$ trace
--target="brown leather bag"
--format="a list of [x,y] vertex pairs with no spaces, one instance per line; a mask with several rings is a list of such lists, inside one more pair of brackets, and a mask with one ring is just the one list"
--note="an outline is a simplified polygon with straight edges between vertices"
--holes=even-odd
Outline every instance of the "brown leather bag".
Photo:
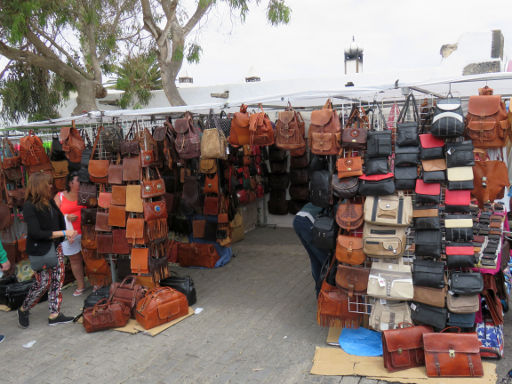
[[114,185],[121,185],[123,182],[123,166],[120,162],[120,158],[118,158],[118,159],[115,163],[111,162],[108,169],[108,183]]
[[442,308],[446,307],[446,299],[448,287],[447,281],[442,289],[436,288],[426,287],[414,285],[414,294],[413,301],[429,305],[436,307]]
[[89,161],[88,167],[89,177],[92,183],[100,183],[105,184],[108,180],[108,176],[109,160],[94,159],[94,157],[100,136],[103,127],[99,127],[93,146]]
[[479,90],[479,96],[471,96],[468,103],[468,113],[466,117],[466,136],[472,140],[475,147],[482,148],[500,148],[504,146],[510,129],[510,123],[507,118],[508,116],[505,104],[499,95],[493,95],[492,89],[487,86]]
[[128,218],[126,224],[126,237],[131,244],[136,244],[138,239],[139,242],[144,239],[144,226],[145,222],[143,218]]
[[59,136],[59,140],[62,144],[62,148],[70,162],[80,163],[82,155],[82,153],[85,148],[85,144],[83,139],[80,135],[79,131],[75,128],[75,124],[73,120],[72,127],[62,127]]
[[127,255],[130,254],[130,246],[127,239],[126,234],[126,230],[124,229],[113,229],[112,232],[113,239],[112,252],[115,254]]
[[159,200],[161,201],[145,202],[143,203],[144,219],[147,221],[159,219],[166,219],[168,215],[165,200]]
[[337,287],[343,290],[348,293],[349,298],[353,298],[354,294],[359,295],[364,295],[367,289],[369,273],[369,269],[362,267],[356,267],[341,264],[337,266],[337,270],[335,279]]
[[219,259],[219,256],[216,250],[214,245],[210,244],[190,243],[180,243],[178,250],[178,261],[180,265],[184,267],[193,266],[210,268],[214,268],[216,263]]
[[82,233],[81,242],[82,248],[89,249],[97,249],[97,235],[95,230],[94,225],[82,225]]
[[308,140],[313,154],[322,155],[335,155],[339,153],[340,147],[341,125],[337,112],[332,109],[332,102],[328,98],[322,110],[316,110],[311,113],[311,122],[308,134]]
[[135,156],[133,157],[123,158],[123,175],[122,177],[124,182],[135,181],[139,181],[141,177],[141,169],[139,156]]
[[350,231],[359,228],[363,223],[363,204],[361,204],[346,202],[348,203],[344,203],[338,204],[336,215],[335,219],[340,228]]
[[111,227],[108,223],[108,219],[109,215],[108,212],[102,212],[98,211],[96,214],[96,218],[95,229],[97,231],[105,232],[109,232],[111,231]]
[[150,173],[149,168],[146,168],[146,175],[141,182],[141,197],[145,199],[150,198],[161,196],[165,194],[165,183],[160,174],[158,168],[156,168],[157,178],[152,180],[150,177]]
[[343,130],[342,137],[342,146],[354,149],[363,149],[366,147],[368,127],[368,119],[364,111],[360,112],[358,107],[353,107],[350,115]]
[[108,254],[113,253],[112,248],[113,241],[113,237],[111,233],[98,233],[97,236],[97,250],[98,254]]
[[111,271],[109,265],[106,261],[104,257],[98,257],[96,250],[92,250],[82,249],[82,255],[84,260],[85,268],[85,273],[88,278],[90,283],[94,285],[104,286],[111,283]]
[[341,157],[337,159],[336,165],[338,173],[338,178],[341,179],[355,176],[359,176],[363,175],[363,169],[362,160],[361,156],[355,156],[351,153],[345,157]]
[[107,209],[109,208],[111,204],[111,200],[112,196],[111,192],[106,192],[100,185],[100,192],[98,198],[98,206],[101,208]]
[[132,273],[149,273],[149,248],[132,248],[130,257],[131,261],[131,269]]
[[205,159],[201,158],[200,161],[199,173],[209,174],[213,174],[217,172],[217,160],[215,159]]
[[205,194],[214,194],[218,195],[219,193],[219,180],[218,173],[213,174],[205,176],[205,180],[203,192]]
[[108,214],[108,225],[118,227],[125,227],[126,225],[126,213],[125,206],[121,206],[111,205]]
[[[14,147],[10,140],[5,137],[2,141],[2,168],[4,171],[13,168],[19,168],[21,165],[21,157]],[[6,147],[9,147],[10,156],[7,156],[6,151]]]
[[197,158],[201,156],[200,139],[200,130],[195,125],[190,112],[186,112],[184,118],[178,119],[174,122],[172,128],[176,136],[174,142],[176,151],[181,159],[188,159]]
[[305,125],[301,115],[292,108],[290,104],[286,111],[279,112],[276,127],[275,142],[277,147],[286,150],[295,150],[303,148],[306,146],[304,135],[305,129]]
[[130,309],[123,303],[109,301],[106,299],[102,299],[92,307],[86,308],[83,313],[83,325],[87,333],[113,328],[122,327],[126,325],[130,317]]
[[484,375],[480,353],[480,348],[481,344],[476,333],[443,333],[444,329],[441,333],[427,333],[423,335],[423,344],[425,359],[426,372],[428,377],[480,377]]
[[231,125],[230,134],[228,140],[231,145],[235,146],[239,146],[246,145],[250,143],[250,132],[249,134],[250,118],[247,112],[247,105],[241,104],[240,111],[235,113],[233,118],[231,121]]
[[132,156],[130,155],[137,156],[139,153],[139,143],[135,137],[139,129],[137,121],[134,121],[131,126],[127,134],[123,140],[120,145],[120,151],[122,156]]
[[41,139],[37,136],[36,136],[32,130],[30,130],[27,136],[22,137],[19,142],[20,144],[20,155],[22,164],[28,167],[34,166],[42,164],[51,164],[47,154],[45,150]]
[[[317,322],[320,326],[327,327],[327,326],[331,327],[358,328],[362,321],[364,315],[349,310],[349,298],[347,293],[323,281],[321,289],[318,296],[317,311]],[[360,296],[356,296],[355,300],[357,303],[356,308],[357,306],[359,312],[364,311],[364,303],[360,302]]]
[[[80,205],[89,206],[89,207],[97,205],[97,192],[96,185],[94,184],[89,184],[81,183],[79,188],[78,197],[78,201]],[[95,204],[91,203],[95,202]]]
[[473,167],[474,181],[474,188],[472,191],[472,195],[477,198],[480,208],[487,202],[496,200],[504,197],[504,189],[510,185],[507,166],[503,161],[497,160],[488,160],[486,161],[476,161]]
[[150,329],[184,316],[188,314],[188,303],[185,295],[170,287],[159,287],[148,291],[145,297],[140,300],[137,305],[135,315],[137,321],[145,329]]
[[135,319],[135,310],[138,302],[144,297],[146,293],[146,289],[141,285],[137,283],[136,276],[128,275],[123,279],[121,283],[116,282],[111,284],[110,289],[110,293],[111,301],[115,303],[120,303],[126,305],[130,309],[131,317]]
[[274,133],[273,129],[272,124],[268,116],[264,111],[260,103],[261,112],[253,113],[250,117],[249,122],[250,144],[251,145],[268,146],[274,144]]
[[143,201],[141,195],[141,185],[126,185],[126,202],[125,207],[126,211],[130,212],[141,213],[143,212]]
[[342,235],[338,235],[337,240],[335,252],[335,257],[339,262],[346,263],[352,265],[359,265],[363,263],[366,259],[366,255],[363,251],[363,239],[360,237]]
[[113,185],[112,188],[111,204],[120,206],[124,206],[126,203],[126,186],[118,185]]
[[395,330],[386,330],[382,332],[383,359],[385,368],[390,372],[401,370],[424,365],[425,361],[423,346],[423,336],[428,333],[432,333],[433,329],[428,326],[415,326],[409,325],[408,327],[393,329]]

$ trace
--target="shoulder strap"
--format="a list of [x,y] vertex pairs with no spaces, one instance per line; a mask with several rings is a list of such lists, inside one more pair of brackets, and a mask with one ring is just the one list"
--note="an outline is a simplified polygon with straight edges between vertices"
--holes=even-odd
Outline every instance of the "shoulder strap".
[[413,113],[413,117],[415,122],[419,122],[419,115],[417,105],[413,93],[410,93],[407,98],[403,108],[400,112],[397,122],[398,123],[403,123],[407,117],[407,112],[412,103]]

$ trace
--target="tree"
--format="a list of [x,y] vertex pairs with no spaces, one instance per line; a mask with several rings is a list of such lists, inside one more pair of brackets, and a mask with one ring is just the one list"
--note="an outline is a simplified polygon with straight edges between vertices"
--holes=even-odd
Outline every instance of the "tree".
[[[201,48],[195,44],[187,44],[186,39],[199,22],[217,2],[217,0],[197,0],[196,8],[192,16],[187,17],[179,0],[141,0],[144,28],[152,37],[156,47],[157,56],[161,72],[163,89],[171,105],[185,105],[184,101],[180,95],[175,84],[176,78],[182,66],[185,55],[189,61],[198,61]],[[281,23],[288,23],[290,18],[290,9],[283,0],[269,0],[267,8],[267,18],[272,25],[277,25]],[[224,0],[234,11],[239,11],[241,19],[244,20],[252,0]],[[162,23],[160,23],[159,13],[163,13]]]
[[[134,19],[139,8],[136,0],[0,0],[0,54],[15,62],[52,72],[73,86],[77,93],[77,104],[72,114],[79,114],[85,111],[97,110],[96,98],[106,97],[106,91],[102,84],[103,75],[111,72],[120,51],[119,43],[128,39],[140,31]],[[29,72],[25,75],[30,75],[35,72]]]

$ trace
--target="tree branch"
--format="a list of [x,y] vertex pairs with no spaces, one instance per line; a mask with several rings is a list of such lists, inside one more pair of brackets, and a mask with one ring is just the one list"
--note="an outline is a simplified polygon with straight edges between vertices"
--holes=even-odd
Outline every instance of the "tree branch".
[[141,0],[141,4],[143,13],[143,17],[144,27],[148,32],[152,34],[156,41],[158,39],[161,34],[161,30],[156,24],[153,17],[149,0]]
[[197,24],[207,11],[211,8],[213,1],[209,0],[207,2],[207,4],[205,4],[200,0],[194,13],[190,19],[188,21],[183,28],[183,32],[186,37]]
[[87,38],[87,46],[86,48],[91,61],[91,64],[93,72],[93,79],[97,81],[101,84],[102,73],[101,70],[100,63],[98,59],[97,51],[96,34],[93,24],[84,25],[85,30],[85,34]]
[[165,14],[167,21],[163,31],[162,32],[157,41],[157,46],[162,46],[168,38],[169,33],[173,27],[173,22],[175,19],[176,13],[176,9],[179,1],[175,1],[161,0],[161,4]]

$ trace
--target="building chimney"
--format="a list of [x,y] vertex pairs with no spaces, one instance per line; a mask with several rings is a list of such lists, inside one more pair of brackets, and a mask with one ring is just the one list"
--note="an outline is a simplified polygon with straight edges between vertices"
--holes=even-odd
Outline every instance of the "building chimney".
[[345,48],[344,54],[345,70],[345,74],[362,73],[363,71],[363,48],[358,46],[355,42],[355,37],[353,36],[352,42],[347,50]]

